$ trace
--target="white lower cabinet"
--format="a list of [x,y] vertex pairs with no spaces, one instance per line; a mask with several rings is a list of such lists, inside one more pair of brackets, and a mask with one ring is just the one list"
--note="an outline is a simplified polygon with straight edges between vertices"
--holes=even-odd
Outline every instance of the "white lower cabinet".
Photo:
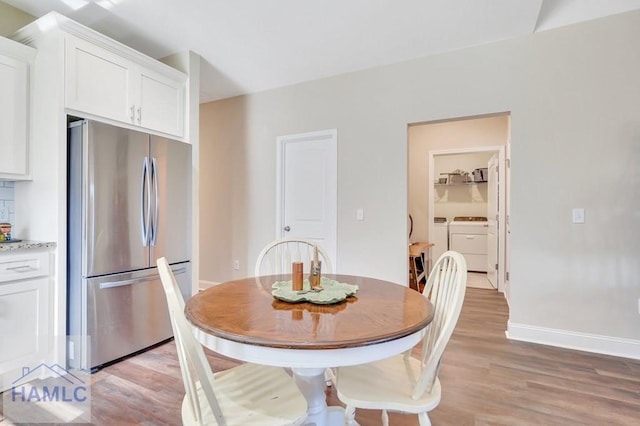
[[0,254],[0,391],[10,389],[14,381],[20,379],[25,368],[32,369],[42,363],[51,362],[53,346],[52,316],[53,312],[52,300],[51,251],[41,251],[24,250],[20,253]]

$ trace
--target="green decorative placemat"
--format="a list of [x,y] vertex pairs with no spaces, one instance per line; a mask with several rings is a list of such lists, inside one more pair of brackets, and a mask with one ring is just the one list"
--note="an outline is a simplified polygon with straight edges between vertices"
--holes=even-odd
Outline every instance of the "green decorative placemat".
[[281,281],[275,282],[272,286],[272,294],[276,299],[291,303],[309,302],[316,304],[332,304],[340,302],[357,292],[359,288],[358,286],[346,283],[342,283],[325,277],[321,277],[321,282],[322,290],[318,291],[311,290],[309,280],[305,279],[303,282],[303,291],[292,291],[292,281]]

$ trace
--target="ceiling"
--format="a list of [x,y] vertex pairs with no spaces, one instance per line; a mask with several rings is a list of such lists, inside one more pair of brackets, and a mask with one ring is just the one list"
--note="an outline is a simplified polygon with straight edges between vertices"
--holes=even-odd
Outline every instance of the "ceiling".
[[1,0],[36,17],[56,11],[153,57],[158,58],[190,50],[202,56],[201,83],[201,102],[205,102],[280,87],[311,80],[403,61],[486,43],[522,36],[604,16],[640,9],[640,0],[321,0],[188,0],[174,1],[142,0]]

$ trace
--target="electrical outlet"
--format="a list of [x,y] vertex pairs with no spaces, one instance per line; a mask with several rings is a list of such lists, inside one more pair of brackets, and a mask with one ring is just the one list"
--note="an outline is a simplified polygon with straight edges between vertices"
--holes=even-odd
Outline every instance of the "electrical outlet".
[[233,269],[235,270],[239,270],[240,268],[240,261],[238,260],[234,260],[233,263]]
[[6,206],[1,206],[0,209],[0,222],[8,222],[9,220],[9,208]]

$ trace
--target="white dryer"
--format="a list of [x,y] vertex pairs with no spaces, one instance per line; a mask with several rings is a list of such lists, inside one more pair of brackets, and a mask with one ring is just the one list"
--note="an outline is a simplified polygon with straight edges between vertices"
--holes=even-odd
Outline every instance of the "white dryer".
[[467,263],[467,271],[487,272],[487,239],[488,223],[486,217],[455,217],[449,224],[449,248],[460,253],[464,256]]

